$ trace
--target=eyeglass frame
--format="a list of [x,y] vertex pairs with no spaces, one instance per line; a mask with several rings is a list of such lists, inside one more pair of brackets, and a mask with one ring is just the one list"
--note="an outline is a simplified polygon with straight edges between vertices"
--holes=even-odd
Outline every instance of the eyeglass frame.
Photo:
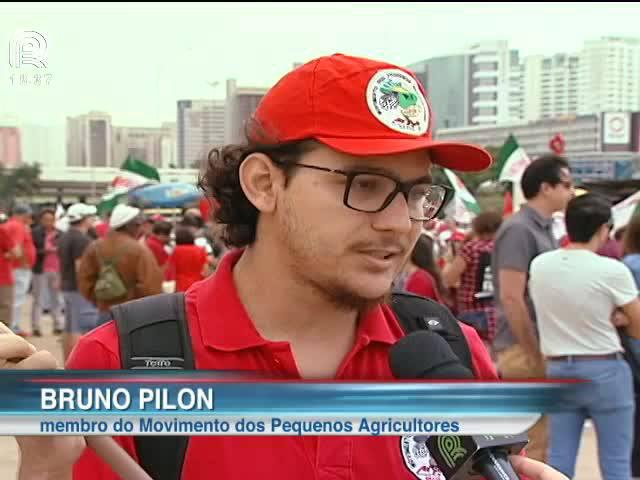
[[[298,167],[302,167],[330,173],[334,173],[342,175],[348,179],[344,189],[343,202],[344,206],[352,210],[365,213],[378,213],[382,211],[390,205],[396,197],[398,193],[402,193],[407,203],[410,190],[415,186],[425,182],[423,179],[415,180],[407,182],[403,182],[388,174],[363,170],[353,170],[347,171],[339,169],[334,169],[301,163],[298,162],[289,164],[280,160],[271,159],[273,162],[281,166]],[[348,204],[348,200],[351,187],[353,180],[357,175],[375,175],[387,178],[395,182],[396,186],[392,192],[387,197],[380,208],[374,211],[358,209]],[[418,219],[408,216],[413,221],[419,221],[424,222],[432,220],[437,217],[453,195],[454,193],[453,189],[444,185],[431,183],[430,186],[442,188],[444,192],[442,203],[431,218]]]

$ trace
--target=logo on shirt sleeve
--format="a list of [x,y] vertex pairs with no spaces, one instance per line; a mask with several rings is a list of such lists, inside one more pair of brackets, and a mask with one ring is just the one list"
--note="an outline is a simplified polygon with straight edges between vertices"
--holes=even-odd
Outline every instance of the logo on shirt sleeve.
[[401,436],[400,443],[401,453],[406,466],[416,478],[423,480],[445,480],[444,476],[433,460],[431,455],[426,445],[427,436]]

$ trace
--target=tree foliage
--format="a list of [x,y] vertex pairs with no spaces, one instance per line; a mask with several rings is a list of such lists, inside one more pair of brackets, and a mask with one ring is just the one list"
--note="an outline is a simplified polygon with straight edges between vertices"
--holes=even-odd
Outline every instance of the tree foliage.
[[0,164],[0,206],[7,208],[19,197],[32,195],[38,191],[41,171],[40,165],[36,164],[32,165],[27,164],[14,168],[6,168]]

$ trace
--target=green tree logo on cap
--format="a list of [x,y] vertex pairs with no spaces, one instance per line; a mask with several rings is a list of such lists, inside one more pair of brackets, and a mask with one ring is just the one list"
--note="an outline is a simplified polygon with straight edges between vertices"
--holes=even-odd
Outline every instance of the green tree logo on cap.
[[386,69],[376,72],[369,82],[366,95],[369,108],[373,115],[382,123],[389,128],[398,132],[416,136],[424,135],[428,131],[429,125],[429,110],[425,99],[415,79],[407,73],[398,69]]

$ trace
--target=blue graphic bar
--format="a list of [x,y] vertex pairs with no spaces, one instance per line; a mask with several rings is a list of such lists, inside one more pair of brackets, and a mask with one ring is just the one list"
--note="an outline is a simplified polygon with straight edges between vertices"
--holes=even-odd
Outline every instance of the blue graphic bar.
[[570,396],[580,395],[589,384],[577,382],[514,383],[510,382],[456,382],[452,383],[410,382],[314,382],[249,380],[222,372],[189,372],[81,371],[25,372],[12,371],[0,373],[0,415],[67,414],[116,414],[191,415],[267,415],[288,414],[304,416],[333,415],[457,415],[494,416],[554,412],[561,411]]

